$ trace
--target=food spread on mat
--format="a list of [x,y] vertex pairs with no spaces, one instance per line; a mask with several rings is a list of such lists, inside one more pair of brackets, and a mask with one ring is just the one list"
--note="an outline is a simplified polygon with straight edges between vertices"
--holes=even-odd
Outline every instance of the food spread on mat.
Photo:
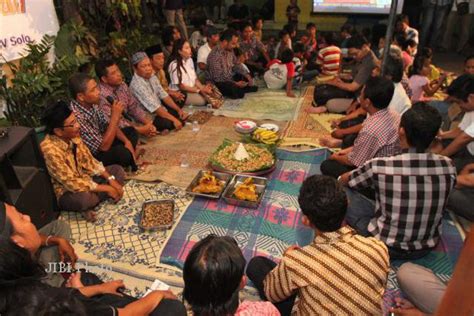
[[245,200],[249,201],[256,202],[258,198],[258,194],[256,191],[256,186],[253,182],[253,178],[248,178],[241,184],[237,185],[233,193],[233,196],[240,200]]
[[274,131],[259,127],[253,132],[252,137],[253,140],[266,144],[275,144],[278,140],[279,139],[278,134],[276,131]]
[[209,171],[210,172],[205,172],[198,182],[198,185],[192,189],[193,192],[200,193],[212,194],[213,193],[218,193],[223,190],[224,184],[224,183],[218,179]]
[[143,208],[143,212],[141,222],[141,224],[144,228],[149,229],[159,227],[164,227],[172,225],[173,221],[174,211],[174,205],[172,201],[157,201],[151,202],[145,204]]
[[204,124],[208,121],[209,121],[213,114],[212,112],[204,111],[198,111],[189,116],[188,121],[191,122],[197,121],[200,125]]
[[225,142],[211,157],[211,164],[214,166],[218,166],[230,172],[251,172],[268,169],[274,165],[275,161],[273,154],[264,145],[252,144],[246,144]]

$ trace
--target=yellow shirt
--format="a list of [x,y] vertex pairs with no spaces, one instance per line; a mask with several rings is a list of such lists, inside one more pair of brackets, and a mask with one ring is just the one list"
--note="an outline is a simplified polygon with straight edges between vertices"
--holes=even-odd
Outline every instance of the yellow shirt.
[[[93,181],[92,177],[100,174],[105,171],[103,164],[95,159],[88,148],[79,137],[73,139],[68,143],[54,135],[47,135],[40,146],[50,175],[56,196],[58,199],[66,192],[87,192],[93,190],[97,187],[97,183]],[[77,149],[74,156],[74,147]]]

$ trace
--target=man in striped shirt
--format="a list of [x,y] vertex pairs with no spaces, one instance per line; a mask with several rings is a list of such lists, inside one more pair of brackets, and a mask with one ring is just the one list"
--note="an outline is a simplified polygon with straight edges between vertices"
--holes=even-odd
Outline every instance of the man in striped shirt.
[[[374,159],[367,162],[357,169],[341,176],[340,181],[348,185],[352,190],[347,190],[350,202],[346,221],[361,234],[365,236],[373,236],[382,241],[388,246],[391,259],[416,259],[425,255],[437,244],[441,230],[441,220],[451,191],[456,181],[456,169],[450,158],[435,154],[426,152],[436,136],[441,125],[441,117],[437,110],[424,103],[418,103],[402,115],[399,131],[403,153],[392,157]],[[368,188],[375,190],[376,201],[367,199],[356,191]]]
[[[282,315],[289,315],[293,309],[293,315],[313,315],[322,314],[345,315],[381,315],[382,296],[384,292],[389,268],[389,260],[387,248],[383,243],[373,238],[362,237],[349,227],[342,224],[347,208],[347,199],[343,188],[335,179],[320,175],[315,175],[306,179],[301,187],[298,200],[303,214],[302,222],[315,230],[315,239],[311,244],[301,248],[293,245],[287,249],[278,265],[265,257],[256,257],[251,260],[247,268],[247,275],[257,288],[261,297],[274,303]],[[296,294],[300,298],[293,307]]]
[[341,52],[340,48],[335,45],[336,43],[334,36],[335,35],[331,32],[324,36],[326,43],[328,46],[320,50],[318,54],[316,63],[321,66],[321,74],[327,76],[333,76],[338,75],[340,67]]

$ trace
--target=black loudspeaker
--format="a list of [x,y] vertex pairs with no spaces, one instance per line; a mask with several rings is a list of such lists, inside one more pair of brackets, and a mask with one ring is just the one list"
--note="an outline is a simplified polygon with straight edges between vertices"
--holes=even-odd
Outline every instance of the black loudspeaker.
[[24,127],[10,127],[7,134],[0,137],[0,200],[15,206],[21,212],[30,216],[32,221],[38,229],[42,227],[58,217],[58,209],[56,199],[49,175],[46,168],[43,157],[39,148],[35,131],[33,129]]

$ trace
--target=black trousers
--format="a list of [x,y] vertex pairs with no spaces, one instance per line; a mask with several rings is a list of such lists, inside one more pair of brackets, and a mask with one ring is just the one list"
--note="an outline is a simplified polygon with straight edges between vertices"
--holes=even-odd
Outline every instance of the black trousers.
[[[474,157],[468,150],[466,146],[465,146],[451,157],[456,167],[458,174],[467,164],[474,163]],[[452,139],[446,139],[442,141],[443,145],[444,149],[445,148],[454,140]]]
[[[127,167],[131,167],[132,171],[136,171],[137,169],[136,163],[131,152],[125,147],[123,142],[116,138],[112,144],[111,148],[107,151],[99,151],[95,156],[95,158],[102,162],[104,166],[115,165],[119,165],[125,168]],[[138,142],[139,135],[133,127],[127,127],[122,129],[122,131],[132,144],[133,147],[135,148]]]
[[233,99],[240,99],[244,97],[246,92],[247,93],[254,92],[258,91],[258,87],[254,86],[247,86],[242,88],[238,87],[232,82],[228,81],[230,82],[216,82],[215,84],[218,88],[221,93],[226,97]]
[[320,167],[321,173],[324,175],[330,176],[334,178],[337,178],[343,174],[347,172],[351,171],[355,169],[355,167],[342,164],[335,160],[332,160],[328,159],[324,161],[323,162]]
[[[177,300],[169,299],[163,299],[150,315],[155,316],[186,316],[186,310],[182,302]],[[138,299],[127,295],[121,296],[110,294],[103,294],[92,297],[92,299],[103,304],[112,306],[118,308],[122,308]],[[97,285],[103,283],[95,274],[87,272],[81,271],[81,282],[86,286]]]
[[[365,115],[359,115],[359,116],[353,119],[342,121],[339,127],[343,129],[351,127],[363,123],[366,117]],[[352,133],[354,134],[345,135],[342,140],[342,143],[341,148],[344,149],[353,146],[356,138],[357,138],[358,134],[359,133]]]
[[[170,131],[175,129],[175,127],[172,121],[162,117],[158,116],[157,115],[154,119],[153,123],[156,128],[159,132],[161,132],[165,130],[169,130]],[[184,123],[184,121],[180,119],[180,117],[178,113],[175,109],[168,107],[165,106],[169,113],[170,114],[179,120],[183,123]]]
[[[249,278],[257,289],[262,300],[267,300],[264,290],[264,286],[263,282],[268,273],[276,267],[276,263],[265,257],[258,256],[251,259],[247,267],[246,272],[247,277]],[[295,301],[296,295],[293,295],[285,300],[277,303],[273,303],[274,305],[279,311],[282,316],[290,315]]]

